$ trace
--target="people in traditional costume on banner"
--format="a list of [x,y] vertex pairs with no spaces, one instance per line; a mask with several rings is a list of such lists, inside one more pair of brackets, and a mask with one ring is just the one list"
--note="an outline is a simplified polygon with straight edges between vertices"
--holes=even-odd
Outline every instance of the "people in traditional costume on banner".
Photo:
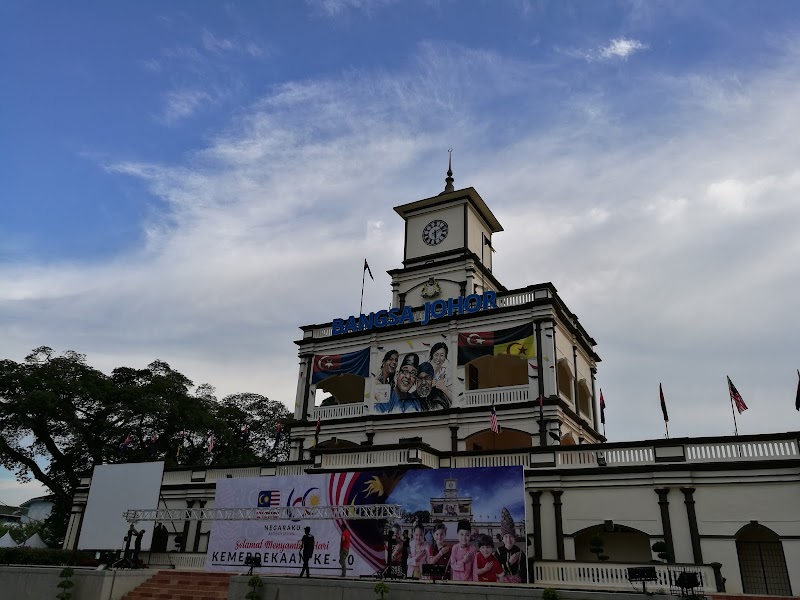
[[495,553],[503,569],[503,582],[510,583],[523,583],[525,580],[525,564],[524,555],[519,547],[514,543],[518,540],[513,530],[511,531],[504,531],[502,537],[502,545],[500,545]]
[[470,542],[472,526],[468,520],[462,520],[458,522],[457,531],[459,543],[451,548],[450,559],[450,571],[452,574],[452,580],[459,581],[473,581],[473,570],[475,551]]
[[443,572],[439,574],[431,575],[430,579],[435,580],[442,580],[448,578],[447,572],[448,570],[451,550],[451,546],[446,543],[447,531],[445,523],[439,522],[434,526],[433,540],[429,553],[428,564],[441,567]]
[[407,576],[416,579],[421,579],[422,565],[428,564],[428,560],[430,551],[430,546],[425,540],[425,531],[422,524],[418,524],[414,527],[413,534],[413,538],[411,542],[411,549],[407,570]]
[[494,541],[490,535],[483,534],[479,536],[477,544],[479,550],[474,559],[473,572],[473,581],[486,582],[497,582],[499,576],[502,581],[503,569],[498,559],[494,553]]

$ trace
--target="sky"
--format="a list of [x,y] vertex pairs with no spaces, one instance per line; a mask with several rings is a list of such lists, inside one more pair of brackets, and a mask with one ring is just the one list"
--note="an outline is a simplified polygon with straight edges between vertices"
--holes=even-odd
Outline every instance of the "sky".
[[[53,2],[11,0],[0,4],[0,156],[0,357],[20,361],[39,345],[85,353],[88,363],[108,373],[117,366],[140,368],[160,358],[198,384],[211,383],[219,395],[253,391],[294,406],[299,326],[357,313],[365,257],[376,279],[367,282],[363,306],[376,311],[392,302],[388,270],[402,267],[403,223],[391,208],[441,192],[451,147],[456,188],[475,187],[506,229],[493,237],[495,275],[509,289],[550,281],[598,344],[598,384],[604,393],[609,441],[663,438],[657,386],[663,383],[672,437],[733,434],[733,420],[725,377],[730,376],[750,408],[737,419],[740,434],[800,430],[800,416],[793,407],[799,367],[797,301],[800,291],[800,6],[795,2],[635,1],[607,2],[319,0],[272,2]],[[7,472],[0,475],[0,501],[14,505],[42,492],[37,484],[20,485]]]

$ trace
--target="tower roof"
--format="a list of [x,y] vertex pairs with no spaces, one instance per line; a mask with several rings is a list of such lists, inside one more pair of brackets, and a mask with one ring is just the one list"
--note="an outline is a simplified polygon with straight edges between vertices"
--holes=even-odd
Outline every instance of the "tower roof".
[[493,233],[503,231],[503,227],[475,189],[469,187],[460,190],[456,190],[406,204],[394,207],[395,212],[405,219],[414,214],[427,209],[448,204],[454,205],[464,203],[469,203],[485,221]]

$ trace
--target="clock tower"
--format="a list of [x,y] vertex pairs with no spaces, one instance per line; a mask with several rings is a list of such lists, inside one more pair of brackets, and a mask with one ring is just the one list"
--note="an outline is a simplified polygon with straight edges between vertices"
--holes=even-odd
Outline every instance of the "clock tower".
[[451,163],[448,168],[445,190],[438,195],[393,208],[405,221],[404,268],[388,271],[392,278],[393,306],[419,306],[435,298],[447,299],[487,291],[506,291],[492,273],[492,234],[504,230],[501,225],[475,189],[471,187],[459,190],[454,190]]

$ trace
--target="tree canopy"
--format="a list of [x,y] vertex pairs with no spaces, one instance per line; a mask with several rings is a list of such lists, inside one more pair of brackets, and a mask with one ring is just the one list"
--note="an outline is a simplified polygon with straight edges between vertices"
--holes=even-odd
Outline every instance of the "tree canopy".
[[[189,379],[162,361],[156,360],[143,369],[118,367],[109,376],[87,364],[85,356],[71,350],[57,357],[50,347],[36,348],[21,364],[11,360],[0,360],[0,464],[15,473],[19,481],[38,480],[55,495],[57,505],[68,509],[80,476],[99,464],[164,460],[167,466],[188,465],[219,465],[288,459],[288,430],[290,414],[283,404],[254,393],[239,393],[217,400],[213,386],[205,384],[196,387]],[[275,439],[279,420],[284,432],[277,444]]]

